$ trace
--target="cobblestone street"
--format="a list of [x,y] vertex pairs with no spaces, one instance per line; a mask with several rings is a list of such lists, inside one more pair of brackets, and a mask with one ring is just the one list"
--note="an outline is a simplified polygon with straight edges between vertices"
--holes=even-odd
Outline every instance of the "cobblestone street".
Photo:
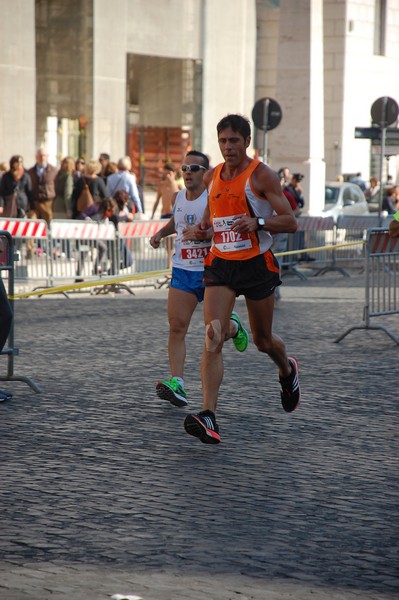
[[[384,332],[355,331],[338,344],[332,342],[351,325],[361,324],[364,298],[363,277],[344,278],[333,274],[304,281],[287,278],[282,287],[283,298],[275,313],[275,330],[299,361],[303,400],[298,411],[288,416],[281,408],[276,367],[252,345],[240,356],[229,341],[224,350],[225,372],[218,413],[222,444],[208,447],[183,431],[184,415],[201,409],[199,364],[204,332],[201,307],[197,309],[187,338],[186,388],[190,399],[188,409],[179,409],[158,399],[153,390],[157,379],[169,376],[167,353],[166,290],[138,290],[136,295],[47,297],[16,301],[16,371],[32,377],[43,389],[40,395],[21,382],[1,385],[14,393],[13,399],[0,405],[2,450],[1,477],[0,600],[104,600],[117,593],[134,594],[146,600],[304,600],[395,599],[399,598],[398,524],[399,520],[397,432],[398,392],[394,381],[399,349]],[[398,316],[385,317],[382,322],[398,334]],[[236,307],[248,327],[244,300],[238,299]]]

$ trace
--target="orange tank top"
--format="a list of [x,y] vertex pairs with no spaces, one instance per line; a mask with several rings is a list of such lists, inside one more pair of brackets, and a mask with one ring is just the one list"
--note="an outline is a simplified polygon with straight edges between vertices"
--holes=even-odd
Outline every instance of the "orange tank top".
[[[245,170],[234,179],[227,181],[222,180],[220,176],[224,163],[215,167],[212,179],[208,187],[208,199],[213,235],[211,254],[227,260],[247,260],[269,249],[272,242],[269,232],[252,232],[243,234],[237,233],[231,230],[234,215],[245,214],[249,216],[269,216],[273,213],[270,204],[263,198],[257,197],[251,186],[250,177],[261,161],[253,159]],[[257,207],[261,205],[261,211]]]

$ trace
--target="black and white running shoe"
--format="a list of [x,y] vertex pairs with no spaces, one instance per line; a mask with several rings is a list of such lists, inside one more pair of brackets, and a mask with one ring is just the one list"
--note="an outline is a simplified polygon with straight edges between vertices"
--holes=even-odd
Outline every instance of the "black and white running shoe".
[[184,426],[187,433],[199,438],[203,443],[210,444],[216,444],[220,443],[219,427],[216,422],[214,413],[209,410],[200,412],[196,415],[188,415],[184,421]]
[[299,368],[297,360],[293,357],[288,357],[288,361],[292,369],[291,375],[285,378],[279,378],[280,384],[282,389],[281,394],[281,400],[283,408],[286,412],[293,412],[299,405],[301,397],[300,392],[300,388],[298,376]]

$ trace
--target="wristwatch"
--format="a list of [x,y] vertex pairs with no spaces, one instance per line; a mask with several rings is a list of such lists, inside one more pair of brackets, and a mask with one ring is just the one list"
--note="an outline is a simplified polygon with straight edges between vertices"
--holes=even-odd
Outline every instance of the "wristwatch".
[[261,230],[265,224],[265,219],[261,217],[257,217],[257,230]]

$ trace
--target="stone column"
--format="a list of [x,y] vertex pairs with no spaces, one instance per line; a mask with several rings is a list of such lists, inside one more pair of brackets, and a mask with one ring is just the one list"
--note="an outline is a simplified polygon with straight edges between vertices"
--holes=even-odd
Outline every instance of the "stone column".
[[0,128],[1,150],[0,161],[9,161],[12,155],[21,154],[24,158],[25,166],[29,168],[35,162],[36,134],[36,97],[35,26],[35,0],[2,0],[1,5],[0,36]]
[[281,123],[273,134],[274,140],[272,162],[276,170],[283,166],[288,166],[292,172],[301,172],[306,176],[302,182],[305,198],[305,213],[318,214],[324,206],[324,189],[325,173],[324,150],[324,107],[323,80],[323,0],[280,0],[280,27],[276,91],[276,99],[281,106],[283,115]]
[[255,78],[256,33],[256,0],[204,0],[203,49],[203,105],[202,112],[203,134],[202,150],[211,156],[212,164],[215,165],[222,160],[217,142],[216,126],[219,120],[229,113],[242,113],[251,120],[251,113],[254,102]]

